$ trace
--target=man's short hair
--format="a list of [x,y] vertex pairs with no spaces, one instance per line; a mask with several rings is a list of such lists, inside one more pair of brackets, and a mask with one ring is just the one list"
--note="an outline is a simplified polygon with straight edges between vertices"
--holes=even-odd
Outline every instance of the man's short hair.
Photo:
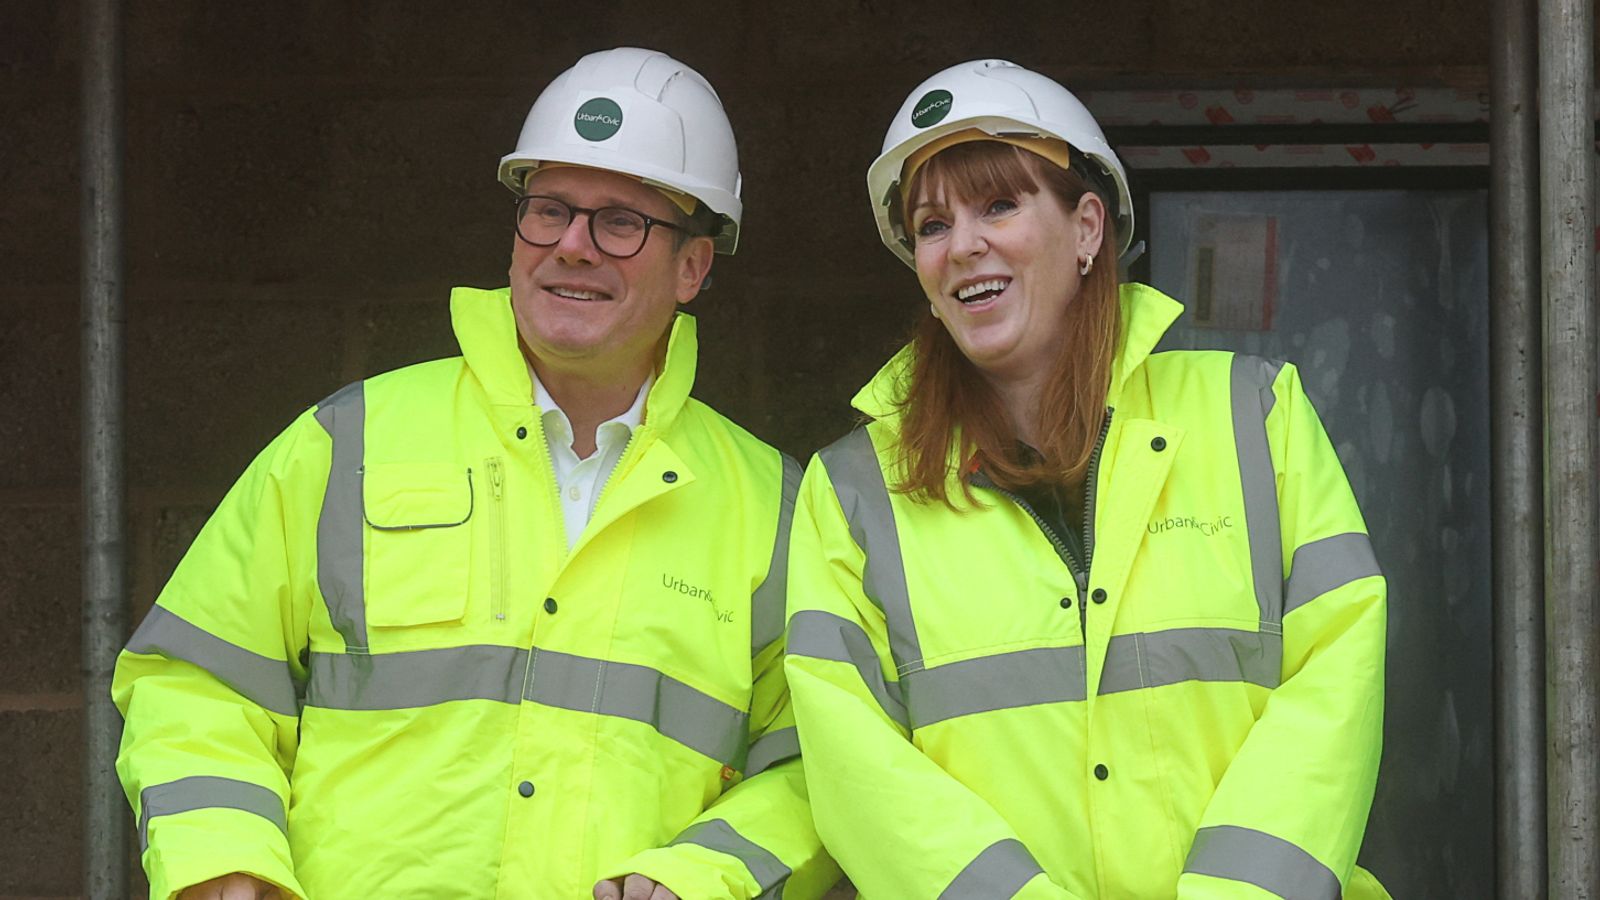
[[686,216],[682,216],[677,224],[681,225],[681,230],[674,231],[674,250],[680,249],[691,237],[715,237],[721,229],[721,217],[713,211],[703,202],[697,202],[693,213]]

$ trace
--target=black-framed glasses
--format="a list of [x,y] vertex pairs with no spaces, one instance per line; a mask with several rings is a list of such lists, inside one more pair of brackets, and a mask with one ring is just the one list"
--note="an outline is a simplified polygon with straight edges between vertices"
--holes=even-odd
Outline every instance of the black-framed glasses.
[[517,198],[516,217],[516,230],[521,239],[534,246],[547,247],[558,243],[578,214],[588,215],[588,234],[596,247],[607,256],[623,259],[637,255],[642,249],[652,228],[657,227],[687,231],[681,226],[626,207],[614,206],[591,208],[577,207],[555,197],[540,195],[528,195]]

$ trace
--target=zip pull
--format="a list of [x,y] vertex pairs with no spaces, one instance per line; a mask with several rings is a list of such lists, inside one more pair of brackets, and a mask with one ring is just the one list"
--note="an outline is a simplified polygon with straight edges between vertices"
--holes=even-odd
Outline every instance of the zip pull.
[[491,550],[491,612],[495,621],[504,622],[506,618],[504,599],[506,571],[506,536],[505,511],[503,507],[503,473],[501,461],[498,457],[486,460],[493,501],[491,507],[494,535]]
[[1080,622],[1080,636],[1086,646],[1088,639],[1087,630],[1087,609],[1090,599],[1087,573],[1074,572],[1073,577],[1078,590],[1078,610]]

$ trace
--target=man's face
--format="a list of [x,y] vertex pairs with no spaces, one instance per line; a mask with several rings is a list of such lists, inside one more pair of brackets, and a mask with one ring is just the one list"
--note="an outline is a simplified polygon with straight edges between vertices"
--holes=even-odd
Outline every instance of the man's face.
[[[668,328],[678,304],[689,302],[697,293],[711,263],[711,240],[692,237],[676,250],[673,229],[652,227],[640,252],[623,260],[603,254],[591,240],[588,213],[575,214],[558,243],[547,247],[534,246],[514,235],[509,277],[514,315],[520,336],[541,368],[578,374],[588,379],[630,379],[653,362],[658,343]],[[628,176],[602,170],[563,166],[533,173],[524,192],[554,197],[576,208],[625,207],[675,224],[684,219],[673,205],[657,191]]]

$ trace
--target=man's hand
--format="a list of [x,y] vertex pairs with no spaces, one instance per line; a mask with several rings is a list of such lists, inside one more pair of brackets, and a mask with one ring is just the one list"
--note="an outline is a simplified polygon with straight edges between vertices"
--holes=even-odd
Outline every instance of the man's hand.
[[184,889],[179,895],[178,900],[281,900],[282,896],[276,886],[242,873],[233,873]]
[[638,874],[631,874],[621,883],[617,880],[602,880],[595,885],[593,893],[594,900],[678,900],[677,895],[666,887]]

